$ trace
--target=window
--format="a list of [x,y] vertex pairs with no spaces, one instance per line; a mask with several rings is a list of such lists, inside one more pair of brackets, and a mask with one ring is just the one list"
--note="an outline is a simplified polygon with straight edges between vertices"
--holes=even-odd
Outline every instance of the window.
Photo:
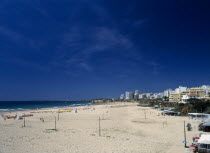
[[207,144],[200,144],[200,148],[204,149],[205,148],[206,149],[207,148]]

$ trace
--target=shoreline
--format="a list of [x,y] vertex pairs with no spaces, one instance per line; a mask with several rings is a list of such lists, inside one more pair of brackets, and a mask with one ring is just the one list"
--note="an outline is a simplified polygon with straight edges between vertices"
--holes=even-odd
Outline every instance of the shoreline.
[[[30,109],[25,109],[21,108],[13,109],[1,109],[0,107],[0,114],[3,113],[16,112],[31,111],[42,110],[57,109],[62,109],[67,107],[77,107],[82,106],[80,107],[84,106],[95,105],[91,102],[87,104],[82,105],[84,104],[79,105],[77,103],[76,106],[73,106],[74,105],[76,104],[72,104],[72,106],[71,105],[69,106],[56,106],[52,107],[42,108],[32,109],[34,108]],[[1,111],[1,110],[5,110],[6,111]]]
[[61,109],[72,109],[73,111],[73,108],[77,108],[89,106],[99,106],[110,105],[114,104],[112,105],[121,104],[127,103],[131,104],[136,102],[112,102],[98,103],[96,104],[91,102],[91,104],[80,105],[76,106],[64,106],[52,107],[46,108],[30,109],[25,109],[17,110],[19,109],[7,111],[0,111],[0,114],[9,113],[15,113],[26,112],[30,113],[28,112],[43,111],[47,110],[49,111],[53,110],[53,111],[57,110],[57,111]]

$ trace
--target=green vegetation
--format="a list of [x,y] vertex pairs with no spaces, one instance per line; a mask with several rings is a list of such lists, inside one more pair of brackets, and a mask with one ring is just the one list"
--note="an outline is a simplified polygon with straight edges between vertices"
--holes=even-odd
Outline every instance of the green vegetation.
[[147,99],[139,100],[139,104],[146,104],[150,107],[154,107],[156,105],[163,107],[174,107],[174,111],[181,112],[183,116],[184,115],[187,115],[187,113],[205,113],[210,114],[210,100],[202,99],[189,99],[187,104],[179,103],[168,102],[167,99],[167,97],[162,98],[164,99]]
[[192,105],[192,109],[199,113],[205,113],[210,114],[210,108],[209,110],[210,104],[210,100],[206,100],[196,99],[189,99],[189,103]]
[[169,101],[169,97],[165,96],[163,98],[164,101]]

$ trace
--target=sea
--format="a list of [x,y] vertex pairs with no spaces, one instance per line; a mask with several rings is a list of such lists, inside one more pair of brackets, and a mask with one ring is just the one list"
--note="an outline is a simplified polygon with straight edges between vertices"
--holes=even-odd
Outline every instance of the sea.
[[83,106],[90,105],[93,103],[89,101],[0,101],[0,112],[9,111],[16,111],[29,110],[42,109],[57,108],[68,107],[72,107]]

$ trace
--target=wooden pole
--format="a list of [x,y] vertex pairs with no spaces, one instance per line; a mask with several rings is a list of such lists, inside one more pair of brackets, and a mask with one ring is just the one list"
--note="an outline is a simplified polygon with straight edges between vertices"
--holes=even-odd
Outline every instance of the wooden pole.
[[25,128],[25,116],[24,119],[24,125],[23,125]]
[[100,120],[100,116],[99,118],[99,136],[101,136],[101,129]]
[[185,120],[184,123],[184,138],[185,144],[185,148],[187,148],[186,143],[186,133],[185,124]]
[[56,115],[55,117],[55,131],[56,129]]

